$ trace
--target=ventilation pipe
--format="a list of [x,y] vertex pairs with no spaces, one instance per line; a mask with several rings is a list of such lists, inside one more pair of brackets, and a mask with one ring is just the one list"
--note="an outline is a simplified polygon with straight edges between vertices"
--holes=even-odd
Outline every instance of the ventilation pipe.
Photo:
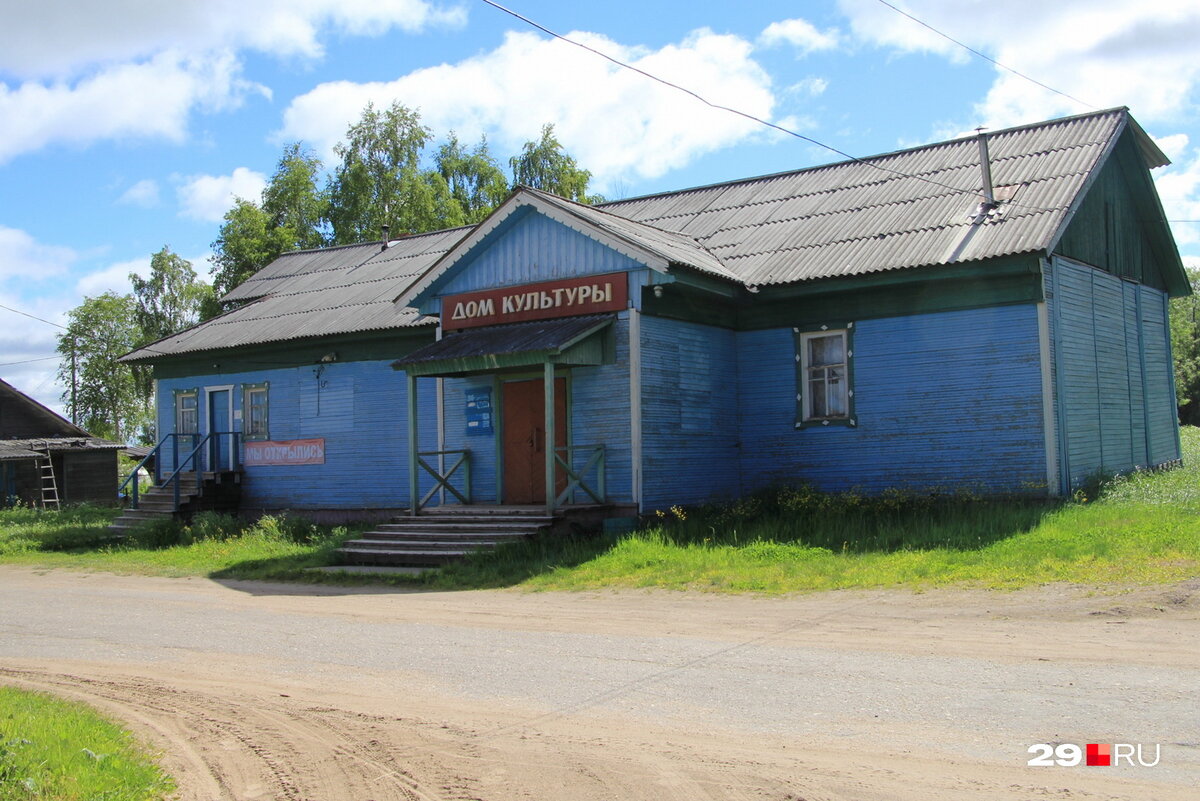
[[381,251],[387,250],[389,246],[390,226],[384,223],[381,227],[382,236]]
[[987,135],[983,128],[979,128],[977,139],[979,150],[982,174],[983,200],[984,206],[988,209],[995,208],[996,204],[992,179]]

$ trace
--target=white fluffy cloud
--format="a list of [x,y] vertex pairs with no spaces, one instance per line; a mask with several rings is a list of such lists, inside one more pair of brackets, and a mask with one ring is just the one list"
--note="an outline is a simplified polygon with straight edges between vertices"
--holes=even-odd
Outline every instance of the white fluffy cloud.
[[51,143],[83,145],[97,139],[145,136],[182,140],[189,115],[194,107],[217,110],[237,105],[250,85],[240,78],[240,64],[230,52],[202,57],[189,57],[171,50],[142,63],[119,65],[74,83],[64,81],[47,84],[30,80],[13,89],[0,82],[0,163],[22,153],[31,152]]
[[249,90],[270,94],[268,89],[241,79],[241,54],[248,49],[285,57],[319,58],[323,54],[322,35],[378,35],[396,28],[415,32],[433,24],[460,24],[466,17],[462,7],[441,7],[422,0],[175,0],[168,2],[129,0],[96,3],[73,0],[42,0],[6,8],[0,31],[0,163],[52,144],[85,145],[97,140],[143,137],[183,140],[193,110],[214,111],[237,107]]
[[[142,0],[111,0],[101,3],[72,0],[41,0],[34,2],[8,4],[0,31],[0,74],[9,73],[23,79],[70,76],[93,65],[135,61],[169,50],[201,53],[229,49],[252,49],[276,55],[318,57],[324,53],[320,34],[343,33],[355,35],[381,34],[395,28],[414,32],[436,24],[462,24],[466,11],[458,4],[439,5],[421,0],[173,0],[167,3]],[[46,36],[52,32],[52,46]]]
[[157,205],[159,200],[159,187],[157,182],[151,179],[143,179],[130,186],[118,199],[119,203],[138,206],[145,208],[151,208]]
[[61,275],[67,272],[79,256],[71,248],[41,244],[26,232],[0,225],[0,287],[7,282],[22,282],[37,281]]
[[[1194,109],[1200,74],[1200,61],[1195,56],[1195,43],[1200,40],[1200,5],[1193,0],[1160,0],[1154,3],[1132,3],[1127,0],[1010,0],[1002,4],[964,3],[959,0],[908,0],[904,7],[916,17],[1003,64],[1096,107],[1128,105],[1139,119],[1172,121]],[[976,109],[976,117],[967,128],[980,123],[993,128],[1086,111],[1088,107],[1042,88],[1010,72],[996,68],[996,79]],[[958,62],[976,57],[874,0],[838,0],[856,35],[867,42],[904,51],[936,52]]]
[[[1156,185],[1168,220],[1177,221],[1171,225],[1177,242],[1181,247],[1200,244],[1200,224],[1194,221],[1200,221],[1200,148],[1187,146],[1187,137],[1181,135],[1166,143],[1177,146],[1168,152],[1175,162],[1164,170],[1156,171]],[[1160,139],[1160,147],[1165,143]]]
[[[528,33],[509,33],[498,49],[461,62],[419,70],[392,82],[363,84],[336,82],[323,84],[296,98],[285,112],[281,139],[310,141],[327,154],[369,100],[386,107],[394,100],[421,111],[423,122],[437,131],[453,130],[469,141],[486,131],[499,152],[513,152],[524,141],[537,138],[542,123],[553,122],[558,139],[594,174],[601,189],[625,176],[654,177],[704,154],[758,134],[761,127],[727,112],[715,110],[682,93],[624,69],[569,44]],[[573,32],[569,37],[668,80],[696,90],[715,103],[728,105],[768,119],[775,104],[770,78],[752,58],[753,44],[741,38],[701,29],[680,42],[655,50],[623,46],[595,33]]]
[[81,297],[94,297],[110,291],[120,294],[132,292],[132,286],[129,280],[129,273],[148,274],[150,258],[140,258],[112,264],[104,268],[88,273],[77,280],[75,287],[76,293]]
[[772,23],[761,33],[760,42],[767,47],[788,43],[799,51],[798,55],[804,55],[814,51],[834,49],[840,44],[840,33],[835,29],[821,31],[809,22],[801,18],[797,18]]
[[209,222],[220,222],[233,204],[235,197],[258,202],[266,185],[266,178],[264,174],[239,166],[229,175],[221,176],[201,175],[188,177],[178,190],[182,216]]

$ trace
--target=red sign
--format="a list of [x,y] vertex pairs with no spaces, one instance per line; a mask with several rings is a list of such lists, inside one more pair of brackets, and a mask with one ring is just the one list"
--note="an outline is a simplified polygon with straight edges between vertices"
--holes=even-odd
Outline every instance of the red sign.
[[507,323],[617,311],[626,308],[628,300],[627,275],[623,273],[612,273],[454,295],[443,297],[441,321],[444,330],[450,330]]
[[298,465],[325,464],[325,440],[322,438],[284,441],[245,441],[243,455],[243,464],[247,466],[274,465]]

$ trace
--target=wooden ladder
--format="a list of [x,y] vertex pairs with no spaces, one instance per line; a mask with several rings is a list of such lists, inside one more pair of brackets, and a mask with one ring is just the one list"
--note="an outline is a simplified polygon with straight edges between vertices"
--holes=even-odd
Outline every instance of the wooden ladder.
[[41,492],[43,508],[49,508],[60,509],[60,501],[49,444],[43,441],[39,463],[41,474]]

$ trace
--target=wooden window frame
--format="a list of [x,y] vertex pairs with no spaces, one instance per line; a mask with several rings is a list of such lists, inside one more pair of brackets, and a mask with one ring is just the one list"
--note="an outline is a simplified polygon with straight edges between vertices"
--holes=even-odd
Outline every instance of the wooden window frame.
[[[853,359],[854,353],[853,344],[854,322],[828,323],[793,329],[794,335],[796,374],[796,404],[795,429],[838,426],[847,427],[857,427],[855,403]],[[844,356],[845,414],[817,416],[812,414],[812,399],[809,378],[809,344],[811,340],[840,334],[843,340]]]
[[[176,389],[173,393],[174,411],[173,430],[175,434],[199,434],[200,428],[200,417],[199,388],[191,388],[187,389]],[[194,414],[194,425],[192,430],[188,431],[182,430],[182,415],[181,400],[186,397],[191,397],[194,405],[190,411]]]
[[[243,441],[265,441],[270,439],[269,382],[242,384],[242,419]],[[263,424],[261,433],[253,430],[252,397],[258,393],[262,393],[263,403]]]

